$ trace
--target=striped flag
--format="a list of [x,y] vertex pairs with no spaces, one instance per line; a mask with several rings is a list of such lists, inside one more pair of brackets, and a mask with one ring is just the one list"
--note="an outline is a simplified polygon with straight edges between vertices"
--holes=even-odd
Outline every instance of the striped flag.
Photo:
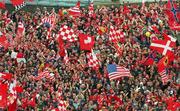
[[80,8],[80,1],[79,1],[75,4],[77,5],[73,7],[68,10],[69,14],[70,15],[74,17],[76,17],[80,16],[81,13]]
[[159,61],[157,65],[158,69],[158,72],[161,77],[163,84],[167,83],[169,79],[167,75],[166,74],[166,70],[168,63],[169,65],[169,60],[167,56],[163,56],[165,57],[161,58],[161,60]]
[[89,16],[91,16],[92,17],[94,13],[94,5],[92,1],[89,5],[88,10],[89,8],[89,14],[88,12]]
[[115,65],[116,64],[108,64],[107,68],[108,72],[108,75],[110,80],[114,80],[122,77],[132,77],[132,76],[129,70],[123,67]]
[[165,84],[169,81],[169,79],[166,73],[166,70],[165,69],[160,72],[159,71],[159,75],[161,76],[162,83]]
[[47,35],[47,39],[51,37],[51,32],[55,25],[56,19],[56,14],[54,13],[50,14],[49,16],[45,16],[45,17],[41,19],[41,23],[37,28],[41,25],[43,24],[47,27],[48,27]]
[[47,69],[46,71],[40,72],[37,77],[38,81],[39,80],[43,78],[46,78],[49,74],[50,76],[50,73]]
[[70,61],[69,60],[68,54],[66,49],[65,51],[65,55],[63,59],[65,64],[66,64]]

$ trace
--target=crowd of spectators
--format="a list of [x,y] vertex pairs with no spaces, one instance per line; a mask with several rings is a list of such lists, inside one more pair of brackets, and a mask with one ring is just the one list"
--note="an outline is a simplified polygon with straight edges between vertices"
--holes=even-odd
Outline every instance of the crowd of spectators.
[[[37,28],[41,21],[41,18],[53,12],[53,8],[50,12],[45,8],[41,9],[37,8],[35,12],[29,12],[21,10],[15,13],[8,13],[7,17],[11,18],[14,22],[6,26],[3,16],[4,18],[6,11],[0,11],[0,31],[5,33],[8,40],[12,42],[10,46],[7,49],[1,48],[0,53],[0,72],[8,72],[13,74],[13,78],[17,79],[17,84],[23,87],[23,92],[18,94],[17,105],[18,111],[49,111],[58,106],[62,100],[67,102],[67,111],[148,111],[164,111],[172,109],[177,106],[176,103],[180,102],[179,93],[180,95],[179,84],[179,77],[180,65],[179,63],[180,49],[178,41],[174,50],[175,58],[173,62],[168,66],[167,70],[170,81],[163,85],[161,79],[157,71],[157,62],[162,56],[157,53],[157,59],[152,66],[145,66],[142,62],[151,52],[149,46],[151,42],[151,38],[146,36],[146,32],[154,33],[148,28],[154,24],[161,32],[165,31],[169,34],[176,38],[180,37],[179,32],[171,30],[168,26],[168,19],[164,12],[165,5],[157,3],[150,3],[143,8],[137,4],[127,4],[129,9],[127,12],[123,11],[123,6],[116,7],[114,6],[100,6],[94,9],[95,17],[89,17],[87,8],[81,8],[82,14],[79,18],[73,18],[66,14],[62,14],[63,7],[57,13],[57,17],[55,27],[52,31],[51,38],[47,38],[48,28],[44,25]],[[100,65],[99,69],[95,70],[87,66],[86,55],[86,51],[81,51],[78,42],[65,42],[65,46],[67,50],[70,61],[66,64],[64,63],[63,58],[59,56],[58,50],[57,34],[62,24],[66,24],[76,31],[80,31],[92,35],[96,38],[93,50],[97,55]],[[125,67],[129,69],[133,77],[131,78],[126,77],[111,81],[108,79],[107,64],[114,63]],[[109,32],[109,28],[111,25],[124,32],[125,37],[120,42],[121,54],[117,53],[116,49],[112,43],[108,41]],[[38,71],[48,67],[55,75],[55,79],[51,80],[44,78],[40,80],[33,79],[38,76]],[[18,38],[16,35],[17,25],[20,20],[25,25],[25,36]],[[26,61],[24,62],[17,63],[15,58],[11,58],[11,52],[17,52],[22,54]],[[35,97],[35,104],[28,104],[26,103]],[[161,34],[156,34],[157,38],[162,38]],[[99,27],[104,28],[100,33]],[[10,83],[13,81],[7,81]]]

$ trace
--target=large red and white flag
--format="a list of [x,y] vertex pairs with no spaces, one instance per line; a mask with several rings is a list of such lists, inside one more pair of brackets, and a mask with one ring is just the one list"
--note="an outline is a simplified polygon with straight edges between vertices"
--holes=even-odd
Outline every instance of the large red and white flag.
[[173,46],[174,48],[175,44],[169,40],[156,40],[152,41],[152,42],[150,46],[150,50],[151,49],[158,51],[160,53],[162,53],[162,55],[168,55],[168,54],[173,52]]
[[8,85],[6,84],[0,83],[0,108],[6,108],[7,104],[7,97]]
[[94,14],[94,5],[92,1],[89,5],[88,10],[89,8],[89,13],[88,13],[91,18]]
[[74,17],[79,17],[81,15],[80,6],[80,2],[79,0],[76,4],[76,6],[72,7],[69,9],[68,10],[69,15],[73,16]]
[[88,61],[88,66],[93,68],[94,69],[98,69],[100,65],[99,66],[99,61],[96,56],[96,55],[93,51],[92,49],[91,52],[87,53],[87,56],[86,54]]
[[65,25],[63,25],[60,29],[59,33],[60,35],[61,37],[62,35],[62,39],[65,40],[70,41],[68,42],[73,42],[77,41],[77,37],[73,29]]
[[82,50],[86,50],[91,51],[92,47],[93,49],[94,43],[94,37],[86,34],[80,33],[79,35],[80,49]]

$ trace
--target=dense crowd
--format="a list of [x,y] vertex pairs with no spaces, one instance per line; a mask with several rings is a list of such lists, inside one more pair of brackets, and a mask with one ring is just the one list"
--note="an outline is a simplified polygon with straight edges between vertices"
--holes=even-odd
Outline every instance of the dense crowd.
[[[163,56],[155,51],[157,57],[153,65],[149,66],[143,65],[143,61],[151,52],[149,46],[151,42],[151,38],[146,36],[146,32],[154,33],[148,28],[154,24],[161,32],[167,31],[166,32],[176,38],[180,37],[180,33],[169,28],[167,23],[168,19],[164,12],[165,5],[157,3],[151,3],[143,8],[139,5],[135,4],[129,4],[127,5],[129,9],[127,12],[123,11],[123,6],[117,7],[113,6],[99,6],[94,11],[96,16],[89,17],[87,9],[81,8],[81,17],[73,18],[66,14],[62,13],[64,9],[62,7],[58,12],[55,26],[52,30],[51,37],[47,38],[48,27],[44,25],[37,27],[41,22],[42,17],[47,15],[53,13],[53,8],[50,12],[45,8],[41,9],[37,8],[35,12],[26,12],[22,10],[15,13],[10,13],[0,10],[0,31],[5,33],[11,44],[7,49],[1,47],[0,54],[0,72],[8,72],[13,74],[13,78],[16,79],[18,85],[23,87],[23,92],[18,94],[17,102],[17,106],[18,111],[30,111],[34,110],[47,111],[57,108],[62,101],[65,101],[67,105],[67,111],[133,111],[164,111],[172,109],[178,105],[180,101],[179,94],[180,94],[179,85],[180,57],[179,43],[177,42],[174,50],[175,58],[167,68],[168,76],[170,80],[167,84],[163,84],[157,70],[157,62]],[[65,64],[63,57],[59,56],[59,52],[57,38],[58,32],[62,24],[66,24],[76,31],[78,31],[95,36],[95,44],[93,49],[98,58],[100,65],[99,69],[95,70],[87,66],[86,55],[87,51],[80,50],[78,42],[65,42],[65,46],[67,50],[70,61]],[[110,81],[108,77],[107,66],[110,63],[114,63],[125,67],[129,69],[133,77],[132,78],[124,77],[116,80]],[[109,27],[112,26],[124,32],[125,37],[120,42],[121,53],[118,53],[112,42],[109,42],[108,38],[109,34]],[[38,75],[40,70],[44,70],[47,67],[55,76],[54,80],[45,78],[39,80],[35,79]],[[25,35],[22,37],[16,37],[17,25],[20,20],[25,26]],[[19,52],[27,61],[17,63],[16,59],[11,57],[12,52]],[[11,18],[13,22],[7,26],[6,25],[3,17],[7,14],[7,17]],[[35,100],[32,104],[28,104],[28,102],[34,98]],[[157,38],[162,38],[161,34],[156,34]],[[10,83],[14,80],[6,81],[6,82]],[[103,28],[101,31],[99,27]]]

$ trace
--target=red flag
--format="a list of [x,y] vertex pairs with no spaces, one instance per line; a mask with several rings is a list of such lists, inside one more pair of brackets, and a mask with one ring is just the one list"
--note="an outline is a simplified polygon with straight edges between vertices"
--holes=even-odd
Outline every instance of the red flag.
[[14,90],[18,93],[19,93],[23,92],[23,88],[21,86],[18,86],[14,87]]
[[177,39],[172,37],[173,36],[167,35],[165,32],[162,34],[165,40],[170,40],[172,42],[176,42]]
[[25,31],[25,28],[23,23],[21,22],[19,22],[18,25],[17,33],[20,35],[24,35]]
[[0,47],[4,47],[6,50],[10,44],[9,43],[5,35],[5,33],[4,35],[1,31],[0,34]]
[[65,51],[65,55],[63,59],[66,65],[69,61],[69,59],[68,54],[66,49]]
[[64,25],[60,28],[59,35],[60,36],[61,36],[63,40],[66,40],[70,42],[73,42],[77,41],[77,37],[74,30],[71,28],[65,25]]
[[173,30],[180,30],[180,12],[178,7],[177,4],[174,3],[173,0],[169,0],[167,4],[166,3],[166,7],[165,14],[168,16],[169,20],[169,27]]
[[33,97],[33,99],[32,97],[30,101],[28,101],[28,105],[32,107],[35,107],[36,106],[35,97]]
[[123,13],[126,14],[130,13],[130,11],[128,7],[129,6],[124,5],[124,8]]
[[3,72],[2,74],[0,71],[0,78],[2,78],[7,80],[11,80],[12,76],[12,74]]
[[160,34],[159,29],[154,25],[150,27],[152,28],[152,29],[155,33]]
[[96,53],[95,55],[92,49],[90,53],[86,53],[88,54],[86,55],[88,60],[88,66],[93,68],[94,69],[98,69],[100,65],[99,66],[99,61],[96,56]]
[[24,2],[24,0],[11,0],[11,2],[13,6],[17,6],[23,4]]
[[91,51],[92,47],[93,49],[94,43],[94,37],[93,37],[89,35],[80,33],[79,35],[80,49],[82,50],[86,50]]
[[63,57],[65,56],[65,52],[64,43],[62,39],[62,36],[60,34],[58,38],[59,50],[59,54],[62,58]]
[[17,99],[15,99],[13,103],[8,106],[8,111],[16,111],[17,109]]
[[169,21],[171,20],[168,21],[170,29],[172,30],[176,30],[180,31],[180,24],[179,24],[174,21]]
[[167,83],[169,79],[167,75],[166,74],[166,68],[169,63],[168,57],[166,56],[164,57],[159,61],[157,65],[158,69],[158,73],[160,74],[163,84]]
[[118,42],[118,40],[119,40],[121,35],[119,31],[117,30],[112,26],[110,26],[109,39],[109,41],[114,42]]
[[90,2],[88,9],[89,7],[89,15],[91,18],[94,14],[94,5],[92,1],[91,4]]
[[80,8],[80,1],[78,1],[75,7],[73,7],[68,10],[69,14],[70,15],[74,17],[77,17],[81,15]]
[[7,104],[7,92],[8,88],[7,84],[4,84],[0,83],[0,108],[5,108]]
[[123,50],[119,45],[118,43],[114,43],[114,48],[115,46],[116,51],[120,57],[121,55],[122,57]]
[[150,46],[150,48],[159,52],[160,53],[162,53],[162,55],[168,55],[168,53],[172,53],[173,51],[173,47],[175,46],[174,43],[170,42],[172,41],[166,40],[156,40],[152,41],[152,42]]
[[4,2],[0,2],[0,8],[2,9],[6,9],[5,4]]

